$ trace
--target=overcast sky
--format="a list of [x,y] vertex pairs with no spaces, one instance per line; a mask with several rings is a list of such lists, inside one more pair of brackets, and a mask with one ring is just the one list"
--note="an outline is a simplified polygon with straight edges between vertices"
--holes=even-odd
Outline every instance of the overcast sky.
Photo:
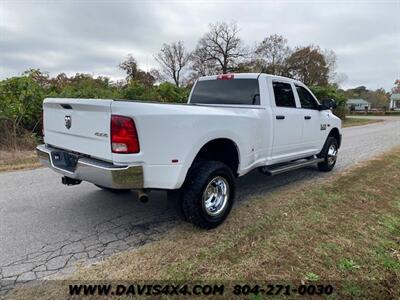
[[276,33],[287,38],[290,46],[315,44],[324,49],[331,49],[337,54],[338,60],[337,72],[347,74],[347,80],[341,84],[345,88],[364,85],[372,89],[383,87],[390,90],[395,79],[400,77],[400,0],[390,1],[198,1],[87,1],[24,1],[18,0],[10,1],[0,0],[0,79],[20,74],[28,68],[39,68],[53,76],[61,72],[71,75],[77,72],[108,76],[114,79],[124,78],[124,74],[116,66],[130,53],[138,60],[140,67],[145,70],[158,66],[152,57],[160,48],[163,43],[183,40],[189,49],[195,47],[197,41],[207,30],[209,22],[224,21],[236,21],[240,28],[240,35],[247,45],[251,45],[262,40],[265,36]]

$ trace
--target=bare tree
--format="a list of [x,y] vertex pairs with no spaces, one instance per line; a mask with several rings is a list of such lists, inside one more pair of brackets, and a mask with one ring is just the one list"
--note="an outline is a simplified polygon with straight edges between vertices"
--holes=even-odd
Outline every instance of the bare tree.
[[216,66],[215,61],[209,60],[207,53],[204,48],[197,47],[191,54],[191,67],[194,72],[195,72],[195,76],[194,77],[211,75],[215,73],[216,71]]
[[286,71],[285,62],[290,53],[290,49],[287,44],[287,39],[280,35],[274,34],[265,38],[257,47],[255,51],[257,61],[262,70],[262,72],[266,72],[270,74],[277,75],[286,75]]
[[243,46],[241,40],[238,36],[239,29],[236,23],[233,22],[229,24],[225,22],[214,23],[209,25],[209,31],[200,39],[197,47],[206,60],[208,62],[218,66],[222,71],[222,73],[226,73],[230,70],[234,68],[237,63],[239,58],[246,56],[246,50]]
[[181,75],[184,68],[188,63],[190,58],[189,53],[185,50],[184,43],[181,41],[177,42],[170,44],[164,44],[163,47],[158,54],[154,57],[161,67],[163,72],[168,78],[172,79],[177,87],[179,87],[181,82]]
[[337,63],[337,57],[336,53],[332,50],[324,50],[322,53],[323,57],[324,56],[329,72],[328,71],[329,80],[330,82],[334,82],[336,83],[339,79],[337,71],[336,73]]
[[340,86],[348,80],[348,75],[343,72],[338,72],[340,73],[335,73],[333,80],[334,81],[330,82],[338,87]]

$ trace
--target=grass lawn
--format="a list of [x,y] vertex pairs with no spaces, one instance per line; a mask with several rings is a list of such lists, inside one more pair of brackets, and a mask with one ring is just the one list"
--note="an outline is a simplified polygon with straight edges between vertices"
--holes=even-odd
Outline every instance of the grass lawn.
[[[329,299],[355,298],[362,299],[394,299],[400,295],[400,148],[336,176],[326,181],[316,181],[281,189],[267,196],[252,199],[237,206],[223,225],[211,231],[203,231],[184,223],[161,240],[112,257],[95,265],[79,269],[71,278],[86,282],[93,280],[109,281],[114,280],[182,280],[186,281],[239,280],[243,282],[268,281],[278,283],[331,283],[336,291]],[[50,282],[34,289],[21,289],[11,296],[19,298],[42,296],[46,299],[67,298],[68,287],[61,288],[55,283]],[[262,297],[253,297],[253,299],[265,299]]]
[[42,166],[39,162],[37,158],[36,151],[19,151],[15,152],[11,151],[0,151],[0,172],[17,170],[26,169],[33,169]]
[[361,118],[357,118],[346,116],[346,118],[342,123],[342,127],[346,127],[357,126],[365,125],[380,122],[384,121],[383,120],[375,119]]

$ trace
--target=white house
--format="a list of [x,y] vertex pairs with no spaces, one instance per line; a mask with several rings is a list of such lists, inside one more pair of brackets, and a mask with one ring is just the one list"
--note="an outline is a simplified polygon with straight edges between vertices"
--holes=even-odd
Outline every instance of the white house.
[[369,111],[371,108],[371,104],[367,101],[363,99],[359,98],[357,99],[348,99],[347,102],[347,107],[351,110],[360,111],[364,111],[366,108],[367,107]]
[[398,110],[400,110],[400,93],[395,93],[397,94],[392,94],[390,98],[390,102],[389,109]]

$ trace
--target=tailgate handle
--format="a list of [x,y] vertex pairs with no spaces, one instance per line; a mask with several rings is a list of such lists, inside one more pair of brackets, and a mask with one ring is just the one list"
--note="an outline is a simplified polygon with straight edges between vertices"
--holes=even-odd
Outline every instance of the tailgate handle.
[[69,104],[59,104],[63,107],[61,108],[68,109],[72,109],[72,106]]
[[281,115],[277,115],[276,118],[277,120],[281,120],[285,119],[285,116]]
[[305,116],[304,119],[309,120],[311,119],[311,116]]

